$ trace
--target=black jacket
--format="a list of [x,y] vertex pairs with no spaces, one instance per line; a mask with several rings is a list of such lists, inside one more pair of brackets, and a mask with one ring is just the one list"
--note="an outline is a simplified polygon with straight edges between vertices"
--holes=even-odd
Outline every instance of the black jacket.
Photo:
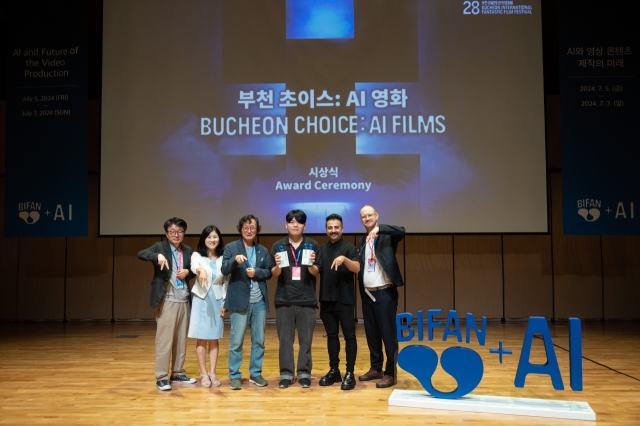
[[[151,284],[150,305],[153,309],[159,305],[164,295],[166,287],[171,278],[172,266],[173,258],[170,243],[167,240],[155,243],[150,247],[139,252],[138,257],[139,259],[152,262],[154,269],[154,276]],[[183,264],[180,268],[189,270],[189,274],[184,281],[188,287],[189,280],[195,276],[190,270],[190,265],[192,250],[189,246],[182,244],[182,254]],[[162,253],[168,262],[168,266],[161,270],[158,261],[158,254]]]
[[[397,226],[385,225],[378,224],[379,232],[374,245],[375,256],[378,264],[397,287],[404,286],[403,280],[396,257],[397,247],[399,243],[405,237],[405,228]],[[361,296],[365,298],[364,289],[363,276],[367,263],[365,256],[365,252],[366,236],[364,236],[358,241],[359,259],[361,267],[358,277]]]
[[[235,260],[236,255],[241,254],[248,257],[244,244],[244,240],[240,239],[226,245],[223,256],[221,271],[223,275],[230,275],[230,278],[224,308],[233,311],[243,311],[247,309],[249,305],[251,280],[246,273],[248,265],[246,261],[239,265]],[[256,242],[255,247],[256,265],[254,265],[255,273],[253,280],[258,283],[265,302],[267,313],[269,310],[268,294],[266,280],[271,278],[271,270],[273,263],[266,248]]]

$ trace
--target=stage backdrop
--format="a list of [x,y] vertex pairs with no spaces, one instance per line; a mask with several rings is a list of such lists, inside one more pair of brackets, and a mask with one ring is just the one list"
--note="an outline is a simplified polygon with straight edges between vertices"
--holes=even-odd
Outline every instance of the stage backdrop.
[[561,122],[562,130],[562,161],[563,221],[565,234],[598,234],[603,235],[640,234],[640,209],[640,190],[637,161],[640,156],[640,112],[638,80],[640,49],[638,25],[640,21],[640,2],[622,0],[602,2],[573,1],[559,1]]
[[155,234],[166,218],[177,215],[186,219],[192,233],[213,222],[225,233],[233,232],[239,217],[250,212],[259,216],[264,233],[283,233],[286,212],[299,207],[308,214],[307,232],[323,232],[327,213],[342,214],[346,232],[360,231],[359,209],[369,203],[379,210],[383,222],[404,225],[408,232],[548,232],[547,215],[540,0],[493,2],[437,0],[332,0],[124,1],[104,0],[104,25],[100,234]]
[[6,153],[4,236],[10,237],[61,236],[87,236],[88,148],[87,122],[88,112],[87,41],[88,19],[87,1],[13,1],[6,6],[5,22],[7,38],[5,53],[7,60]]

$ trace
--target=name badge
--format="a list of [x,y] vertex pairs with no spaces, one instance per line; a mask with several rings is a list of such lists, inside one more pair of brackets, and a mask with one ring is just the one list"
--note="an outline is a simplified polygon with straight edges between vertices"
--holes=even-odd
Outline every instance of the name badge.
[[376,261],[375,259],[369,259],[367,265],[367,271],[369,272],[373,272],[375,271],[375,267]]
[[292,267],[292,280],[300,280],[301,276],[301,267]]
[[178,279],[176,279],[176,287],[179,289],[183,289],[184,287],[184,282],[182,280]]

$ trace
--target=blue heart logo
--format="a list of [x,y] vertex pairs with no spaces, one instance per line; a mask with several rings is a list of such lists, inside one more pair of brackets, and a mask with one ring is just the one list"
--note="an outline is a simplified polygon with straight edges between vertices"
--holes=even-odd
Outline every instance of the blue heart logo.
[[411,345],[404,348],[398,355],[398,363],[400,367],[417,378],[426,391],[435,397],[443,399],[454,399],[459,398],[473,391],[482,380],[484,369],[482,358],[476,351],[465,347],[450,347],[444,350],[441,356],[442,368],[456,380],[458,386],[453,392],[439,392],[433,385],[431,379],[438,365],[438,355],[431,347],[420,345]]

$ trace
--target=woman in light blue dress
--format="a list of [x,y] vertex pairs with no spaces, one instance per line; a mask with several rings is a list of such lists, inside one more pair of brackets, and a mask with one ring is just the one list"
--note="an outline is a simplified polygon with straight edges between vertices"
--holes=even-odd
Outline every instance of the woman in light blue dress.
[[[213,225],[209,225],[202,232],[197,248],[193,253],[191,259],[191,269],[198,277],[192,288],[193,298],[188,337],[197,339],[196,348],[196,353],[201,372],[201,387],[221,386],[216,374],[216,367],[219,349],[218,340],[223,337],[223,307],[228,284],[228,277],[224,277],[220,271],[224,246],[219,229]],[[206,369],[206,362],[207,342],[209,346],[210,370]]]

